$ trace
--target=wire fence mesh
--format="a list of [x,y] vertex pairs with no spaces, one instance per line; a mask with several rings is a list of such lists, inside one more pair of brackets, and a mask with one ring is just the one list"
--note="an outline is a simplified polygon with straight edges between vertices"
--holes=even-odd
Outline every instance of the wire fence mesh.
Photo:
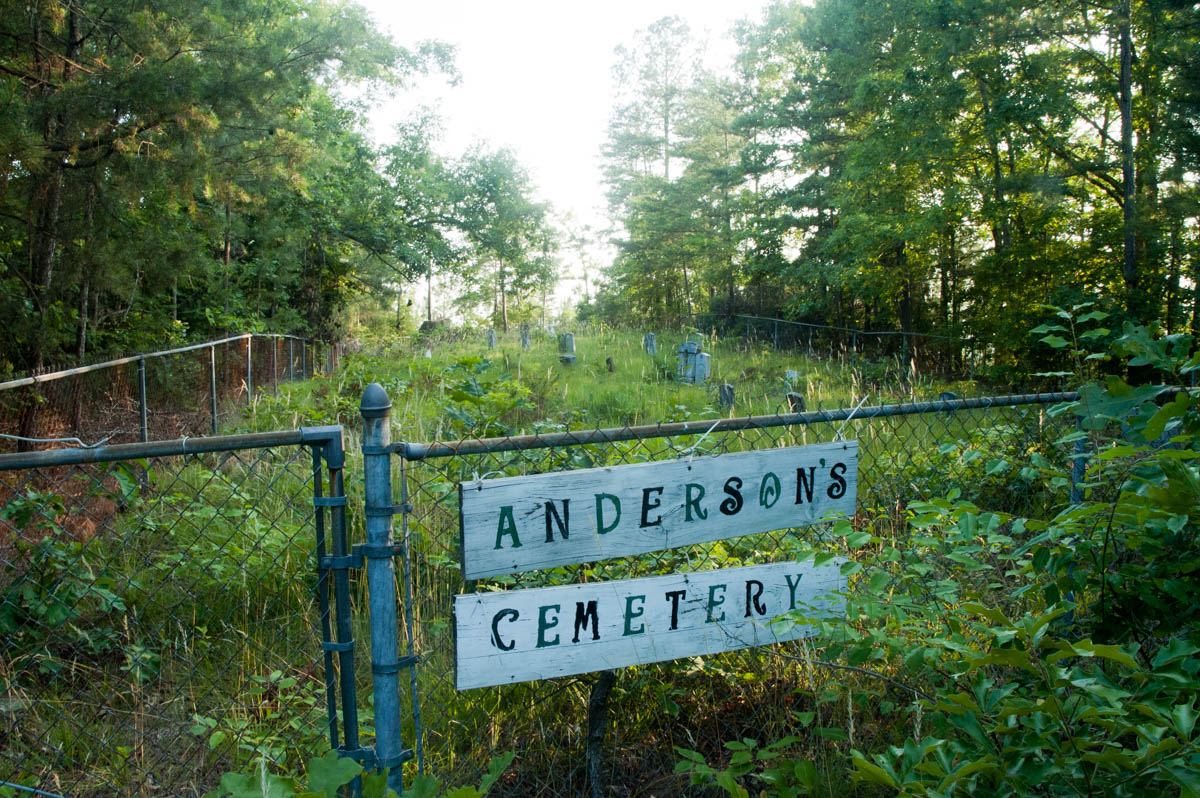
[[[436,444],[409,444],[403,447],[405,494],[413,509],[406,519],[413,568],[423,746],[429,769],[453,783],[475,779],[492,752],[516,750],[518,761],[494,790],[500,795],[547,796],[585,793],[586,700],[595,676],[571,677],[455,692],[452,602],[455,594],[608,580],[790,560],[817,538],[830,539],[831,525],[775,531],[644,555],[468,582],[461,577],[458,485],[482,478],[531,474],[852,439],[860,445],[858,509],[853,523],[884,535],[903,536],[907,503],[960,491],[962,497],[984,507],[1026,515],[1041,514],[1051,500],[1037,481],[1018,467],[1036,453],[1065,468],[1070,453],[1054,443],[1064,432],[1063,422],[1047,412],[1051,403],[1071,398],[1062,394],[952,401],[782,416],[621,429]],[[685,794],[687,779],[674,773],[675,746],[720,752],[722,741],[763,737],[765,728],[786,727],[803,663],[783,658],[774,649],[752,649],[622,670],[612,702],[613,725],[603,779],[615,795]],[[803,653],[804,642],[784,646]]]
[[[187,443],[133,445],[129,456],[98,462],[86,452],[59,451],[0,456],[0,780],[66,796],[194,796],[216,787],[221,775],[262,757],[293,769],[333,746],[322,649],[321,610],[317,595],[314,490],[322,476],[316,452],[295,432],[219,439],[204,452],[182,453]],[[61,455],[54,463],[29,467],[30,458]]]
[[290,336],[249,335],[64,371],[50,372],[0,384],[0,452],[34,450],[55,439],[78,438],[87,444],[158,440],[215,433],[258,393],[277,389],[282,382],[333,370],[341,348]]

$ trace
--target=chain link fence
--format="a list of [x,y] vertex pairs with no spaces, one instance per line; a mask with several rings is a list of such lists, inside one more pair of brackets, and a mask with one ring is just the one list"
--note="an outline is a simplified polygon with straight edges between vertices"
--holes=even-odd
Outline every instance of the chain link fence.
[[[1072,400],[1071,393],[982,398],[650,426],[444,443],[399,445],[403,501],[413,506],[403,520],[412,564],[419,697],[423,729],[417,743],[430,770],[453,783],[475,779],[491,753],[516,750],[518,760],[494,790],[498,795],[541,796],[584,794],[587,786],[583,753],[587,739],[587,699],[596,676],[572,677],[455,692],[453,624],[450,610],[455,594],[609,580],[782,561],[793,558],[814,540],[831,536],[831,526],[782,530],[645,555],[468,582],[461,577],[458,485],[482,478],[531,474],[852,439],[860,442],[858,509],[854,523],[879,535],[904,536],[906,506],[913,500],[944,496],[954,490],[983,507],[1028,515],[1043,513],[1052,499],[1021,465],[1037,454],[1068,471],[1068,452],[1053,443],[1064,434],[1064,423],[1047,412],[1052,403]],[[804,666],[768,648],[623,669],[612,697],[610,743],[602,777],[613,795],[685,795],[687,779],[674,773],[677,746],[721,755],[723,740],[764,739],[764,730],[788,728]],[[804,642],[787,645],[802,653]],[[409,727],[405,739],[418,733]]]
[[[297,772],[308,759],[339,745],[335,685],[331,639],[328,584],[316,575],[329,538],[345,533],[340,474],[341,427],[324,427],[300,431],[0,455],[0,781],[63,796],[198,796],[217,786],[222,773],[247,769],[261,757]],[[350,594],[340,586],[348,615]]]
[[277,389],[281,382],[333,371],[340,355],[340,347],[289,336],[244,334],[240,336],[66,370],[47,373],[0,383],[0,452],[33,450],[60,438],[78,438],[90,445],[102,440],[113,443],[169,439],[184,436],[214,434],[250,402],[255,393]]

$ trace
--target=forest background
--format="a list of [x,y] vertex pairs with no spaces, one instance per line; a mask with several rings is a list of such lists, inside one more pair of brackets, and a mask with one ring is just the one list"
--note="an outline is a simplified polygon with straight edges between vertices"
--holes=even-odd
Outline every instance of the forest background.
[[365,313],[408,328],[418,316],[433,315],[433,275],[452,288],[458,314],[497,325],[543,318],[566,254],[602,237],[616,247],[578,309],[578,317],[618,324],[654,324],[695,312],[756,314],[870,330],[904,330],[970,338],[1000,375],[1046,359],[1026,332],[1045,317],[1036,305],[1098,301],[1116,316],[1179,332],[1200,325],[1200,194],[1200,10],[1188,0],[1077,2],[1008,0],[778,3],[734,29],[739,55],[724,73],[703,69],[698,43],[680,18],[667,18],[638,33],[613,56],[619,88],[604,153],[612,229],[588,231],[536,200],[528,173],[510,152],[479,146],[454,158],[437,154],[438,119],[429,114],[406,120],[382,146],[365,135],[366,111],[426,72],[455,76],[451,49],[433,42],[400,47],[378,31],[362,8],[337,2],[17,2],[7,1],[0,24],[0,263],[0,377],[231,332],[268,331],[342,340]]

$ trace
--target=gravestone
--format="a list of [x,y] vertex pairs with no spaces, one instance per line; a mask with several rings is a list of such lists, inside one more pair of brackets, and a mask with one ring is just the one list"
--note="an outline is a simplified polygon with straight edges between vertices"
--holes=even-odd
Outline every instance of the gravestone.
[[689,340],[680,345],[677,350],[677,380],[686,383],[695,383],[697,357],[700,353],[700,347],[698,343]]
[[720,386],[718,398],[720,406],[724,408],[732,408],[734,404],[734,387],[727,383]]
[[425,358],[430,359],[432,358],[432,353],[431,348],[427,348],[425,351]]
[[645,352],[650,355],[657,355],[656,338],[655,333],[646,333],[643,337],[643,344]]
[[530,329],[528,324],[521,325],[520,334],[521,346],[523,350],[527,352],[530,351]]
[[609,373],[615,373],[615,364],[613,359],[611,356],[606,358],[606,365]]
[[496,335],[494,329],[488,329],[487,334],[487,341],[489,349],[494,349],[496,345]]
[[708,353],[700,352],[696,356],[694,379],[696,383],[706,382],[710,375],[710,366],[711,358]]
[[938,401],[953,401],[959,398],[954,392],[948,391],[942,391],[938,396]]
[[796,392],[788,392],[786,396],[788,403],[790,412],[798,413],[807,411],[804,396]]
[[789,386],[795,384],[799,379],[799,374],[797,370],[792,370],[790,369],[785,371],[785,380]]
[[564,333],[559,335],[558,340],[560,353],[569,354],[575,354],[575,343],[573,333]]
[[562,354],[559,359],[561,364],[568,365],[573,365],[576,361],[576,356],[572,354]]

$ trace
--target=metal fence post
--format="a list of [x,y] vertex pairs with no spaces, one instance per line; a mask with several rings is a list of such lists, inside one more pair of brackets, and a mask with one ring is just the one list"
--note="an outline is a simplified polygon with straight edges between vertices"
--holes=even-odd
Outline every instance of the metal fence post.
[[278,353],[279,341],[278,336],[272,336],[272,361],[273,383],[273,390],[275,394],[278,394],[279,375],[278,370]]
[[253,395],[252,370],[252,345],[253,335],[248,335],[246,342],[246,376],[247,398],[248,405],[251,403]]
[[399,699],[399,670],[412,665],[412,658],[399,659],[397,602],[394,558],[398,552],[392,537],[392,513],[406,509],[393,506],[389,449],[390,437],[389,417],[391,405],[385,390],[377,383],[371,383],[364,392],[360,405],[363,427],[362,449],[364,457],[366,544],[359,548],[367,561],[368,600],[370,611],[370,650],[372,666],[376,736],[376,763],[379,768],[389,768],[388,787],[403,793],[402,763],[412,758],[412,751],[404,749],[401,738],[401,721]]
[[308,379],[307,349],[307,339],[301,339],[301,379]]
[[1082,484],[1086,476],[1086,465],[1087,439],[1082,426],[1082,419],[1078,419],[1076,429],[1081,435],[1074,441],[1070,481],[1070,500],[1072,505],[1077,505],[1082,503],[1084,497]]
[[149,438],[148,429],[148,408],[146,378],[146,363],[145,358],[138,359],[138,373],[140,416],[140,433],[142,442],[148,442]]
[[211,420],[211,431],[214,436],[218,431],[217,402],[216,373],[215,354],[215,346],[210,346],[210,398]]

